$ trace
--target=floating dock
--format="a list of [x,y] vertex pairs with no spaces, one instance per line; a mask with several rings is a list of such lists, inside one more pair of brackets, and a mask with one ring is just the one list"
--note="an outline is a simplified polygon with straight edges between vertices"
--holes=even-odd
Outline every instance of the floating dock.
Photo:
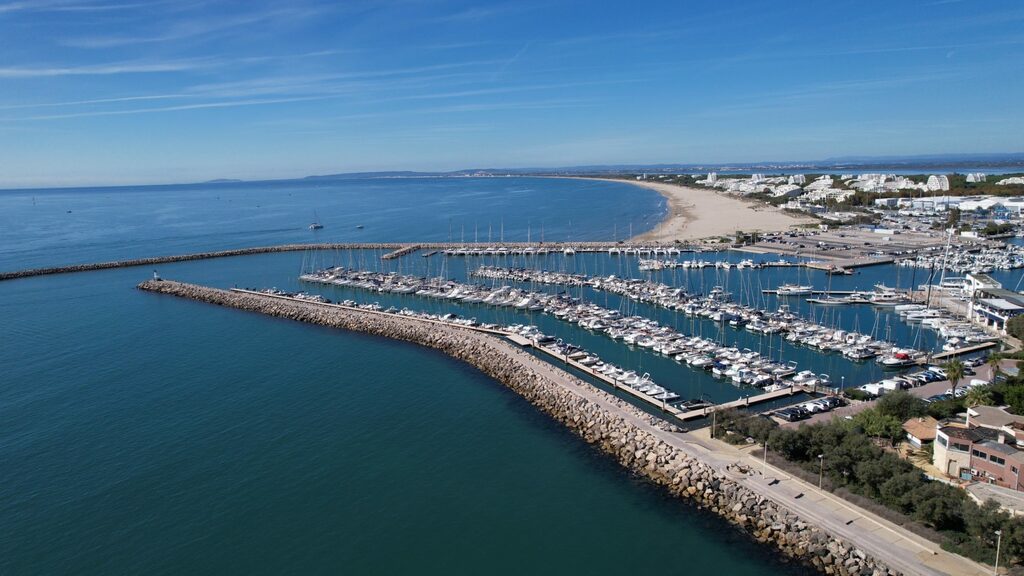
[[[944,360],[988,349],[997,346],[998,342],[984,342],[978,344],[935,354],[931,357],[932,362]],[[925,364],[927,362],[922,361],[921,364]]]
[[[707,408],[689,411],[683,410],[624,385],[593,369],[543,346],[536,346],[534,342],[518,334],[475,326],[457,326],[458,328],[502,336],[514,343],[541,352],[563,364],[570,366],[610,386],[617,391],[624,393],[682,421],[701,419],[718,410],[733,408],[743,408],[801,393],[816,393],[816,389],[797,384],[792,385],[786,389],[754,395],[722,404],[713,405]],[[403,318],[401,315],[384,311],[375,311],[333,303],[314,302],[285,295],[268,294],[252,290],[233,288],[231,292],[242,293],[269,298],[296,302],[323,307],[347,309],[373,315]],[[418,321],[448,326],[456,326],[448,322],[419,318]]]
[[794,384],[785,389],[757,394],[721,404],[714,404],[706,408],[688,411],[680,409],[664,401],[658,400],[639,391],[624,385],[605,375],[568,357],[560,355],[546,347],[536,346],[532,341],[515,334],[505,334],[508,339],[522,346],[532,348],[549,356],[564,364],[572,367],[602,382],[616,390],[646,403],[682,421],[687,421],[701,419],[710,415],[714,412],[734,408],[744,408],[803,393],[810,394],[817,392],[815,388]]

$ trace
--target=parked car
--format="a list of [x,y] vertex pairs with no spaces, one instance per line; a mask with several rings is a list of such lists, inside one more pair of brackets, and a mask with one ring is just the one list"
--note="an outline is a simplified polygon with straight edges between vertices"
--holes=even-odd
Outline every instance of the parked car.
[[834,409],[842,406],[846,403],[842,398],[835,396],[829,396],[819,400],[827,405],[828,405],[830,409]]

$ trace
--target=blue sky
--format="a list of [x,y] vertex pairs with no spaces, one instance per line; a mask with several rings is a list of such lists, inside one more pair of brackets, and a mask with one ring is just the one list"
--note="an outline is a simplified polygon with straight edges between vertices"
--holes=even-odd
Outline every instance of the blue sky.
[[1024,151],[1024,2],[991,0],[620,2],[529,0],[477,3],[442,0],[211,2],[198,0],[0,0],[0,187],[197,181],[213,178],[278,178],[344,171],[574,165],[594,163],[723,162],[820,159],[832,156]]

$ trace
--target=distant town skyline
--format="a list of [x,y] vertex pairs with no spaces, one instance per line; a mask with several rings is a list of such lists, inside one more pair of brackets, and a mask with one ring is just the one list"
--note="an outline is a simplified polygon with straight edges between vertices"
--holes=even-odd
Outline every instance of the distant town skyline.
[[249,2],[242,4],[196,1],[0,0],[0,29],[5,40],[0,69],[0,187],[186,182],[218,178],[273,179],[328,173],[391,170],[444,171],[470,168],[620,164],[708,164],[823,159],[828,157],[1021,152],[1024,116],[1018,95],[1022,87],[1024,6],[1011,1],[815,2],[647,2],[608,6],[568,0],[475,3],[443,0]]

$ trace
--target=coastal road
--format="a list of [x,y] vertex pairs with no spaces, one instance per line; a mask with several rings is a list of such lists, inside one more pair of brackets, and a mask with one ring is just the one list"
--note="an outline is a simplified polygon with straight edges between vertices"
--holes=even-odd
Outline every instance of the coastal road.
[[[573,377],[560,369],[533,357],[535,369],[563,387],[599,405],[604,409],[637,427],[649,432],[679,450],[706,463],[739,484],[768,498],[799,516],[803,520],[843,539],[891,567],[904,573],[928,576],[982,576],[991,573],[991,569],[963,557],[941,550],[938,544],[928,541],[870,512],[854,506],[829,493],[769,465],[766,475],[762,475],[763,463],[747,450],[741,450],[698,433],[682,433],[660,430],[635,414],[617,405],[603,392]],[[750,473],[744,474],[734,468],[739,462],[751,469]]]

